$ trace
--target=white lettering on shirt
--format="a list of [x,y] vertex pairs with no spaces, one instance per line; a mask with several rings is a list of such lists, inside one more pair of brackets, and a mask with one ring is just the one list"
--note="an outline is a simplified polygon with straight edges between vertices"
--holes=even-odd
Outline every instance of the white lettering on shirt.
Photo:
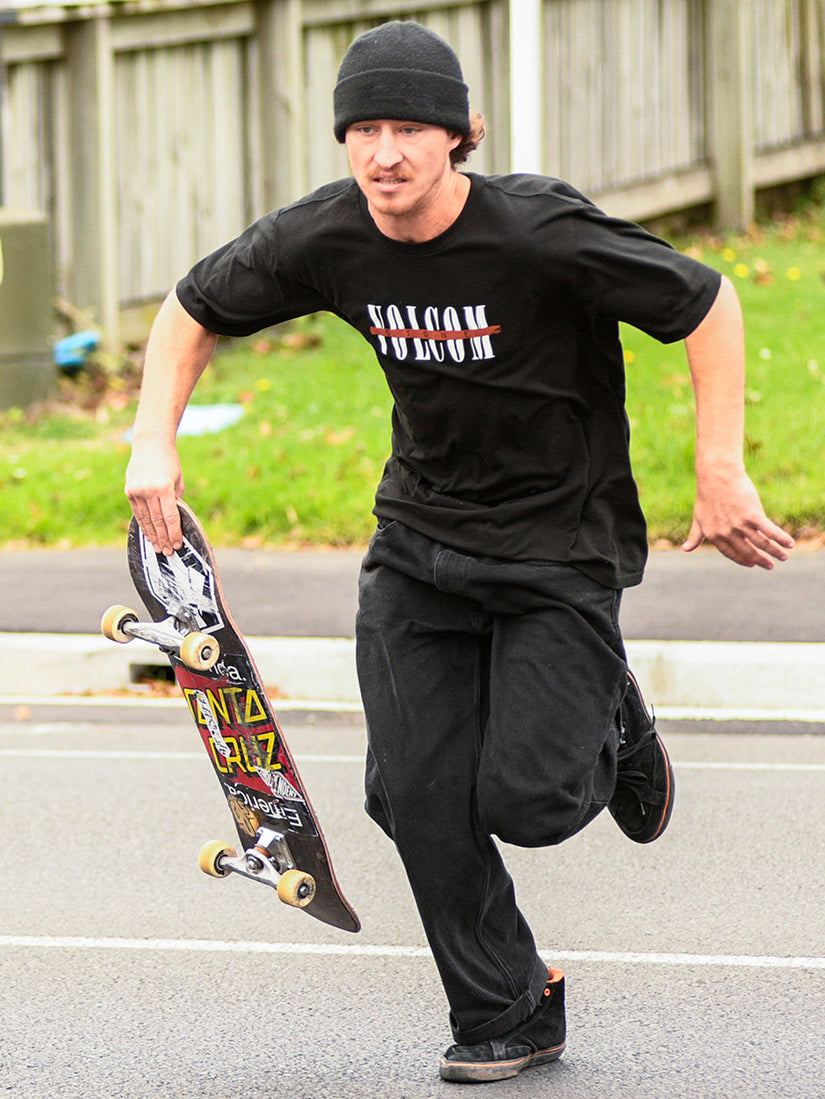
[[[400,361],[406,360],[411,351],[415,361],[444,361],[447,353],[455,363],[464,363],[468,350],[472,361],[495,358],[492,337],[501,332],[501,326],[488,324],[485,305],[466,305],[460,307],[463,324],[457,307],[449,306],[440,312],[435,306],[426,306],[423,316],[423,327],[419,327],[417,307],[413,305],[403,307],[393,304],[384,307],[371,303],[367,307],[371,325],[369,331],[377,340],[380,353],[387,355],[391,344],[394,357]],[[403,318],[406,312],[406,325]]]

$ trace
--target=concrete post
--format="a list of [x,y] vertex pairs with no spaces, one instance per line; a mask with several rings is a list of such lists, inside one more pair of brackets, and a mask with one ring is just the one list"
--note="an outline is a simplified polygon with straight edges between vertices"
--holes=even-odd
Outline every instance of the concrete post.
[[0,207],[0,408],[16,407],[25,408],[48,397],[55,384],[56,372],[51,347],[53,286],[48,223],[44,214],[37,212],[15,211]]

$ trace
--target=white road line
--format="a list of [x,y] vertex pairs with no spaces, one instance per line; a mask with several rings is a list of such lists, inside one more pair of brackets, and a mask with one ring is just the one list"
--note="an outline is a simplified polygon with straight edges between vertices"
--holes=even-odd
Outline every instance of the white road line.
[[[0,695],[0,705],[20,706],[88,707],[92,708],[107,707],[131,707],[153,709],[178,709],[182,704],[182,699],[178,694],[171,697],[146,697],[139,695],[18,695]],[[294,711],[345,713],[364,713],[360,702],[348,700],[276,699],[271,702],[276,713]]]
[[[207,759],[204,752],[182,752],[140,750],[52,749],[0,748],[0,756],[23,758],[41,758],[80,759],[198,761]],[[342,755],[294,754],[295,761],[302,763],[335,763],[346,764],[353,763],[364,764],[364,755]]]
[[678,770],[715,770],[789,772],[808,772],[812,773],[825,772],[825,764],[805,763],[771,763],[753,762],[699,761],[681,762],[673,761],[674,768]]
[[655,716],[660,719],[670,721],[747,722],[772,722],[813,723],[818,724],[825,723],[825,710],[814,708],[777,708],[719,707],[699,707],[655,706]]
[[[0,947],[38,949],[96,950],[254,954],[283,954],[362,957],[400,957],[419,958],[432,956],[428,947],[361,944],[356,945],[290,942],[248,942],[174,939],[139,939],[1,935]],[[825,969],[825,957],[736,955],[587,951],[561,951],[543,948],[539,954],[561,961],[627,965],[656,965],[690,967],[734,967],[809,970]]]
[[736,955],[710,955],[679,953],[617,953],[594,951],[562,951],[542,950],[539,954],[562,961],[588,962],[628,965],[653,965],[699,967],[729,967],[813,970],[825,969],[825,957],[796,957]]
[[[742,707],[656,706],[655,711],[658,718],[669,721],[714,722],[772,722],[825,724],[825,709],[797,707],[755,708]],[[178,708],[181,704],[180,697],[161,698],[115,695],[42,695],[9,694],[0,696],[0,705],[18,706],[89,707],[134,707],[150,709]],[[322,712],[363,714],[361,702],[351,700],[273,699],[273,706],[276,712]]]
[[[128,760],[139,760],[198,761],[206,758],[203,752],[182,751],[124,750],[0,747],[0,756],[14,758]],[[825,763],[787,763],[720,761],[674,761],[675,770],[699,770],[821,773],[825,772]],[[312,754],[296,753],[294,759],[300,764],[314,763],[363,764],[364,755]]]
[[114,760],[143,760],[192,761],[206,758],[204,753],[193,752],[105,750],[0,748],[0,756],[23,758],[87,759]]

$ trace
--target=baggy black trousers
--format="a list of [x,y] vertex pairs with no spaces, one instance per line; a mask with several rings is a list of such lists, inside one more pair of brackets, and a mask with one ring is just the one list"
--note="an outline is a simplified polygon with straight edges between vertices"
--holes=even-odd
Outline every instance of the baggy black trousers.
[[570,565],[544,562],[512,562],[463,554],[392,521],[378,528],[362,565],[357,622],[357,665],[368,730],[366,810],[393,840],[402,859],[447,996],[455,1041],[471,1044],[501,1035],[527,1017],[538,1003],[547,980],[547,965],[538,957],[533,934],[517,906],[512,882],[492,836],[520,846],[556,845],[584,827],[608,802],[615,786],[618,708],[626,686],[625,654],[618,623],[620,592],[600,585]]

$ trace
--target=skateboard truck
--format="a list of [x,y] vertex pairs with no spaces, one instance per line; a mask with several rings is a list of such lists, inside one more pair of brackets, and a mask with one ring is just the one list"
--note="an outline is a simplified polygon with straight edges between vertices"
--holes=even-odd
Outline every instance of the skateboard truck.
[[232,872],[275,888],[281,901],[294,907],[304,907],[310,904],[314,898],[317,884],[311,875],[297,869],[283,834],[271,828],[261,828],[257,834],[255,843],[239,856],[234,848],[219,841],[210,841],[202,847],[199,856],[199,866],[208,875],[224,879]]
[[175,613],[160,622],[142,622],[135,611],[126,606],[116,605],[107,609],[101,620],[101,633],[110,640],[123,644],[138,638],[156,645],[164,652],[177,654],[182,662],[189,668],[196,671],[209,670],[216,664],[220,656],[220,648],[216,640],[208,634],[196,631],[184,608],[176,609]]

